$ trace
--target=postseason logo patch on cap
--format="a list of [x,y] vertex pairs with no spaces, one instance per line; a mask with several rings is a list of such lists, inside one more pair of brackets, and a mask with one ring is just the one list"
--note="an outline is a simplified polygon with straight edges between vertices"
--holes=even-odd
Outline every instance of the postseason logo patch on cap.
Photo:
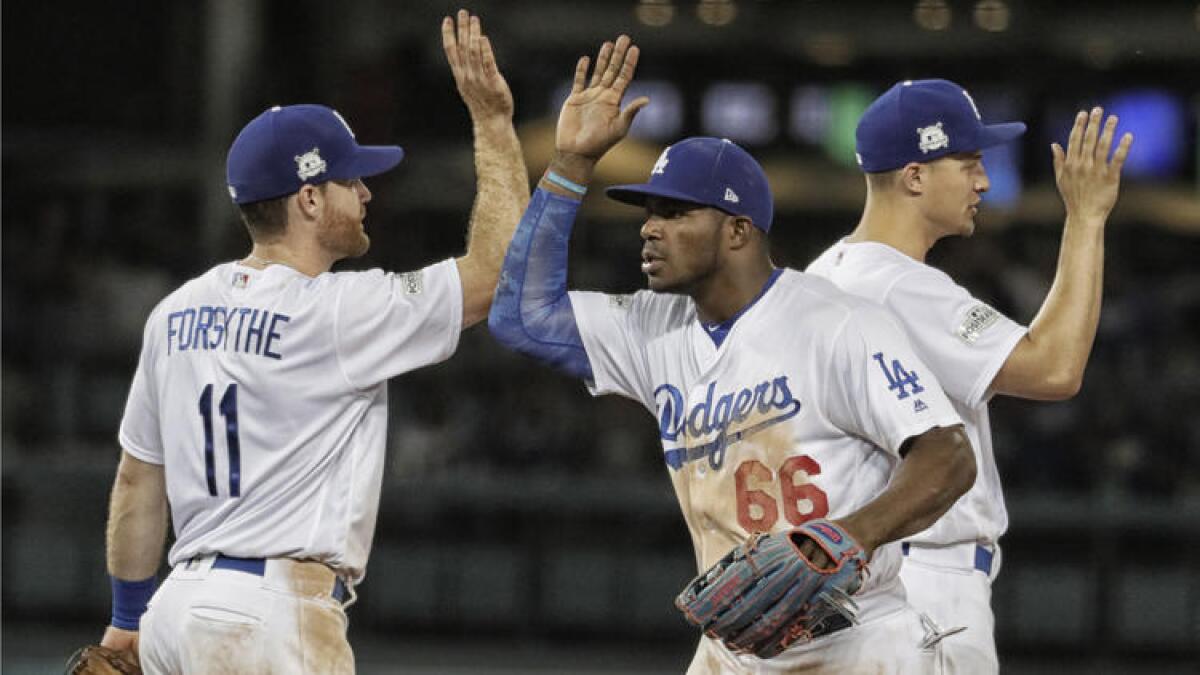
[[297,164],[297,175],[302,180],[306,180],[326,171],[327,163],[320,157],[319,148],[314,148],[310,151],[294,158]]
[[919,138],[919,148],[921,152],[926,154],[939,149],[949,147],[950,143],[950,139],[942,129],[943,123],[939,121],[936,124],[917,129],[917,133]]

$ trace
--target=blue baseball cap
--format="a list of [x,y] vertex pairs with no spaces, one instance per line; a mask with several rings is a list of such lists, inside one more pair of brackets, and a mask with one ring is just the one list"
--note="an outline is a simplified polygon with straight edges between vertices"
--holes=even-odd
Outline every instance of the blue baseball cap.
[[647,183],[608,187],[606,195],[619,202],[642,206],[649,195],[694,203],[715,208],[732,215],[748,217],[761,231],[769,232],[773,214],[773,199],[765,173],[760,165],[748,152],[729,140],[709,137],[690,137],[667,147],[653,166]]
[[227,157],[227,186],[235,204],[245,204],[292,194],[305,184],[318,184],[331,180],[349,180],[380,174],[396,166],[404,155],[399,146],[360,146],[349,126],[339,113],[326,106],[311,104],[272,107],[249,122],[234,140]]
[[1016,139],[1026,131],[1026,124],[1019,122],[984,125],[973,99],[963,87],[942,79],[904,80],[894,85],[872,103],[863,114],[856,129],[856,156],[862,171],[869,173],[893,170],[912,162],[926,162],[951,154],[978,151]]

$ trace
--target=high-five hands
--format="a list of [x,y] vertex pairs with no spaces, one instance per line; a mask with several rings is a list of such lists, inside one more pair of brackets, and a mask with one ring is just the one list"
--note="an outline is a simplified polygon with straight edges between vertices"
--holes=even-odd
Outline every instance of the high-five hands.
[[596,161],[626,136],[638,111],[650,102],[647,97],[639,97],[621,109],[622,98],[635,73],[639,54],[639,47],[633,46],[629,37],[622,34],[615,43],[606,41],[600,48],[590,81],[586,81],[590,58],[584,56],[577,62],[572,89],[561,110],[556,129],[556,149],[560,155],[577,155]]
[[445,16],[441,25],[444,50],[460,95],[467,106],[473,121],[478,122],[491,118],[511,120],[514,107],[513,97],[507,82],[498,69],[490,41],[482,31],[480,19],[465,10],[458,10],[456,20]]
[[1133,141],[1132,133],[1124,133],[1110,161],[1109,156],[1118,119],[1111,114],[1104,123],[1101,133],[1102,108],[1094,107],[1090,114],[1081,111],[1077,114],[1065,152],[1058,143],[1052,144],[1053,161],[1057,185],[1069,216],[1103,222],[1114,206],[1118,195],[1121,171]]

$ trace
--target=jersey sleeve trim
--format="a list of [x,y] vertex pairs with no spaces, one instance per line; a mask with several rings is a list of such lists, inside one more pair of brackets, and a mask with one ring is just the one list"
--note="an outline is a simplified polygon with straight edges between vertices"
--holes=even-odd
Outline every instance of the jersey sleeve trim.
[[945,428],[963,425],[962,419],[951,410],[935,418],[918,422],[893,431],[888,440],[889,446],[888,450],[890,454],[899,457],[901,448],[905,442],[914,437],[919,436],[935,428]]
[[988,401],[991,397],[990,387],[996,376],[1011,355],[1016,346],[1027,333],[1027,329],[1019,324],[1014,324],[1010,335],[1006,336],[1003,349],[997,349],[992,359],[985,368],[981,369],[978,378],[973,386],[967,399],[964,403],[969,407],[974,408]]
[[123,450],[140,461],[160,466],[164,464],[164,458],[160,455],[148,450],[136,443],[122,431],[118,433],[118,440],[119,444]]
[[449,270],[448,274],[451,287],[451,297],[453,301],[450,303],[451,319],[446,326],[446,338],[443,343],[446,347],[441,355],[441,360],[448,358],[456,352],[463,329],[463,304],[464,300],[462,282],[457,263],[455,259],[451,258],[445,260],[440,264],[448,266]]

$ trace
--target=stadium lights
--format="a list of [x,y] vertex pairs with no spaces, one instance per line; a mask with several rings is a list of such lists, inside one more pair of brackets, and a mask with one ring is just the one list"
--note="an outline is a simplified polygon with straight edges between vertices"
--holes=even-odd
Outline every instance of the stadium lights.
[[675,9],[671,0],[640,0],[635,9],[635,15],[638,21],[647,26],[658,27],[666,26],[674,19]]
[[944,31],[950,26],[952,18],[952,10],[944,0],[919,0],[914,9],[914,20],[920,28],[931,31]]
[[976,5],[974,11],[974,19],[977,26],[982,29],[991,32],[1002,32],[1008,29],[1010,22],[1010,10],[1008,4],[1003,0],[980,0]]
[[737,4],[731,0],[701,0],[696,9],[698,17],[703,23],[714,26],[722,26],[727,25],[735,19],[737,14]]

